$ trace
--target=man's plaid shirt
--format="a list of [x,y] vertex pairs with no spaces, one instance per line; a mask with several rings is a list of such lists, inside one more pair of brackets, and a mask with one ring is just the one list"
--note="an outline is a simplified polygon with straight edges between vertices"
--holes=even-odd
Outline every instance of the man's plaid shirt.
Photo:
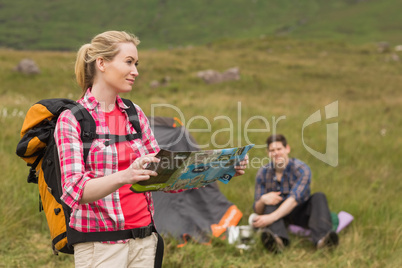
[[284,171],[280,183],[276,179],[275,170],[272,162],[260,168],[256,176],[254,205],[261,197],[263,195],[270,192],[280,192],[284,200],[290,196],[296,200],[298,204],[305,202],[309,198],[310,194],[311,171],[307,164],[295,158],[290,158],[289,162]]

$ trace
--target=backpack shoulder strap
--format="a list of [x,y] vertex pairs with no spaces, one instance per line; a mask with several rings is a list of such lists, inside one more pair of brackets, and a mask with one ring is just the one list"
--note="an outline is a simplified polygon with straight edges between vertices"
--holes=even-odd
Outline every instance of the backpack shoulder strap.
[[126,111],[130,122],[133,126],[136,132],[136,133],[124,135],[117,135],[109,134],[99,135],[98,137],[106,139],[109,139],[103,143],[107,146],[117,142],[129,141],[137,139],[141,139],[142,135],[142,132],[139,120],[137,111],[134,105],[130,100],[121,98],[127,107]]
[[96,124],[92,116],[84,106],[77,102],[74,103],[74,104],[70,106],[70,109],[72,113],[80,124],[81,128],[81,139],[83,143],[83,158],[85,163],[89,153],[89,150],[94,139],[98,138],[98,134],[96,132]]
[[127,112],[129,117],[129,120],[133,126],[139,137],[140,139],[142,136],[142,132],[139,120],[137,111],[134,105],[130,100],[122,98],[122,99],[126,106],[128,106]]

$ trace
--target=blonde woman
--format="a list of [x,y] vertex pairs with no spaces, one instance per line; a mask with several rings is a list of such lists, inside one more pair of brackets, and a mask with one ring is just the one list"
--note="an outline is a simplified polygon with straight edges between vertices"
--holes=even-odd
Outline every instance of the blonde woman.
[[[154,230],[152,217],[153,209],[151,193],[133,193],[129,188],[131,184],[148,179],[157,173],[142,169],[145,163],[158,161],[153,155],[160,150],[149,126],[147,118],[139,106],[132,103],[137,112],[141,128],[141,138],[117,143],[106,146],[103,139],[95,139],[92,143],[87,159],[83,159],[83,145],[80,134],[80,126],[70,110],[64,111],[59,117],[55,132],[55,137],[59,152],[63,189],[62,199],[72,210],[69,227],[82,234],[91,233],[99,234],[99,242],[82,242],[74,245],[74,254],[76,267],[153,267],[157,242],[157,235]],[[119,96],[120,93],[130,92],[138,75],[138,55],[137,46],[140,40],[135,36],[126,32],[108,31],[95,36],[90,43],[83,46],[78,50],[75,69],[76,78],[83,91],[82,97],[78,102],[89,111],[95,121],[97,134],[108,134],[123,135],[136,133],[134,127],[128,122],[127,107]],[[110,238],[102,238],[103,233],[125,230],[136,230],[140,228],[144,232],[138,237],[133,237],[135,232],[122,232],[120,237],[117,233],[115,241],[102,241]]]
[[[96,124],[96,134],[122,135],[135,134],[136,130],[129,120],[127,110],[131,106],[135,107],[141,127],[141,136],[135,139],[105,145],[105,139],[97,138],[92,142],[88,155],[84,160],[80,125],[70,110],[66,110],[59,116],[54,134],[59,154],[63,193],[61,199],[72,210],[69,226],[82,239],[74,245],[75,267],[152,267],[161,265],[163,252],[157,255],[158,236],[153,225],[153,206],[151,193],[134,193],[128,188],[134,183],[145,180],[157,175],[155,172],[143,169],[144,164],[159,161],[153,156],[160,150],[145,115],[139,106],[131,102],[127,106],[118,95],[131,91],[139,72],[137,68],[139,59],[137,48],[139,40],[135,35],[121,31],[107,31],[94,37],[89,44],[84,45],[78,50],[75,69],[77,81],[83,91],[82,97],[78,101],[92,116]],[[246,163],[242,162],[235,175],[243,175]]]

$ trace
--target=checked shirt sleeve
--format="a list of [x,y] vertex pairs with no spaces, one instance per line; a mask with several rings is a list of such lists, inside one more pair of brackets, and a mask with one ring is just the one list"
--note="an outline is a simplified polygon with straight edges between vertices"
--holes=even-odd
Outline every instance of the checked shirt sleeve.
[[307,164],[301,163],[295,166],[293,171],[293,175],[296,183],[292,187],[290,192],[290,196],[294,197],[298,204],[299,204],[305,201],[309,198],[310,194],[311,171]]
[[69,207],[73,208],[77,207],[82,196],[84,187],[87,181],[92,178],[93,178],[102,174],[94,174],[94,172],[86,172],[83,157],[83,148],[80,136],[80,132],[81,128],[78,122],[72,114],[70,110],[65,110],[59,117],[56,126],[54,136],[55,136],[55,140],[59,154],[59,159],[61,171],[61,177],[63,189],[63,194],[61,198]]
[[255,206],[256,202],[261,198],[262,194],[263,196],[266,192],[266,180],[267,168],[265,167],[261,167],[263,168],[260,168],[256,176],[255,189],[254,199],[253,208],[255,212]]

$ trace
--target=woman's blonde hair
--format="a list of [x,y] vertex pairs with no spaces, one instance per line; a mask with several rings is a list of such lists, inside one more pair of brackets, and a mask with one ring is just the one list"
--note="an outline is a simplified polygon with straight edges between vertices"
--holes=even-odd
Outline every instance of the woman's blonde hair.
[[112,61],[114,57],[118,54],[119,50],[118,44],[130,42],[137,46],[140,42],[137,36],[131,34],[124,31],[107,31],[102,33],[95,36],[91,41],[91,43],[85,44],[78,50],[77,55],[75,66],[75,73],[77,82],[83,91],[82,96],[84,95],[87,89],[93,85],[94,78],[96,73],[95,64],[97,58],[102,58],[106,61]]

